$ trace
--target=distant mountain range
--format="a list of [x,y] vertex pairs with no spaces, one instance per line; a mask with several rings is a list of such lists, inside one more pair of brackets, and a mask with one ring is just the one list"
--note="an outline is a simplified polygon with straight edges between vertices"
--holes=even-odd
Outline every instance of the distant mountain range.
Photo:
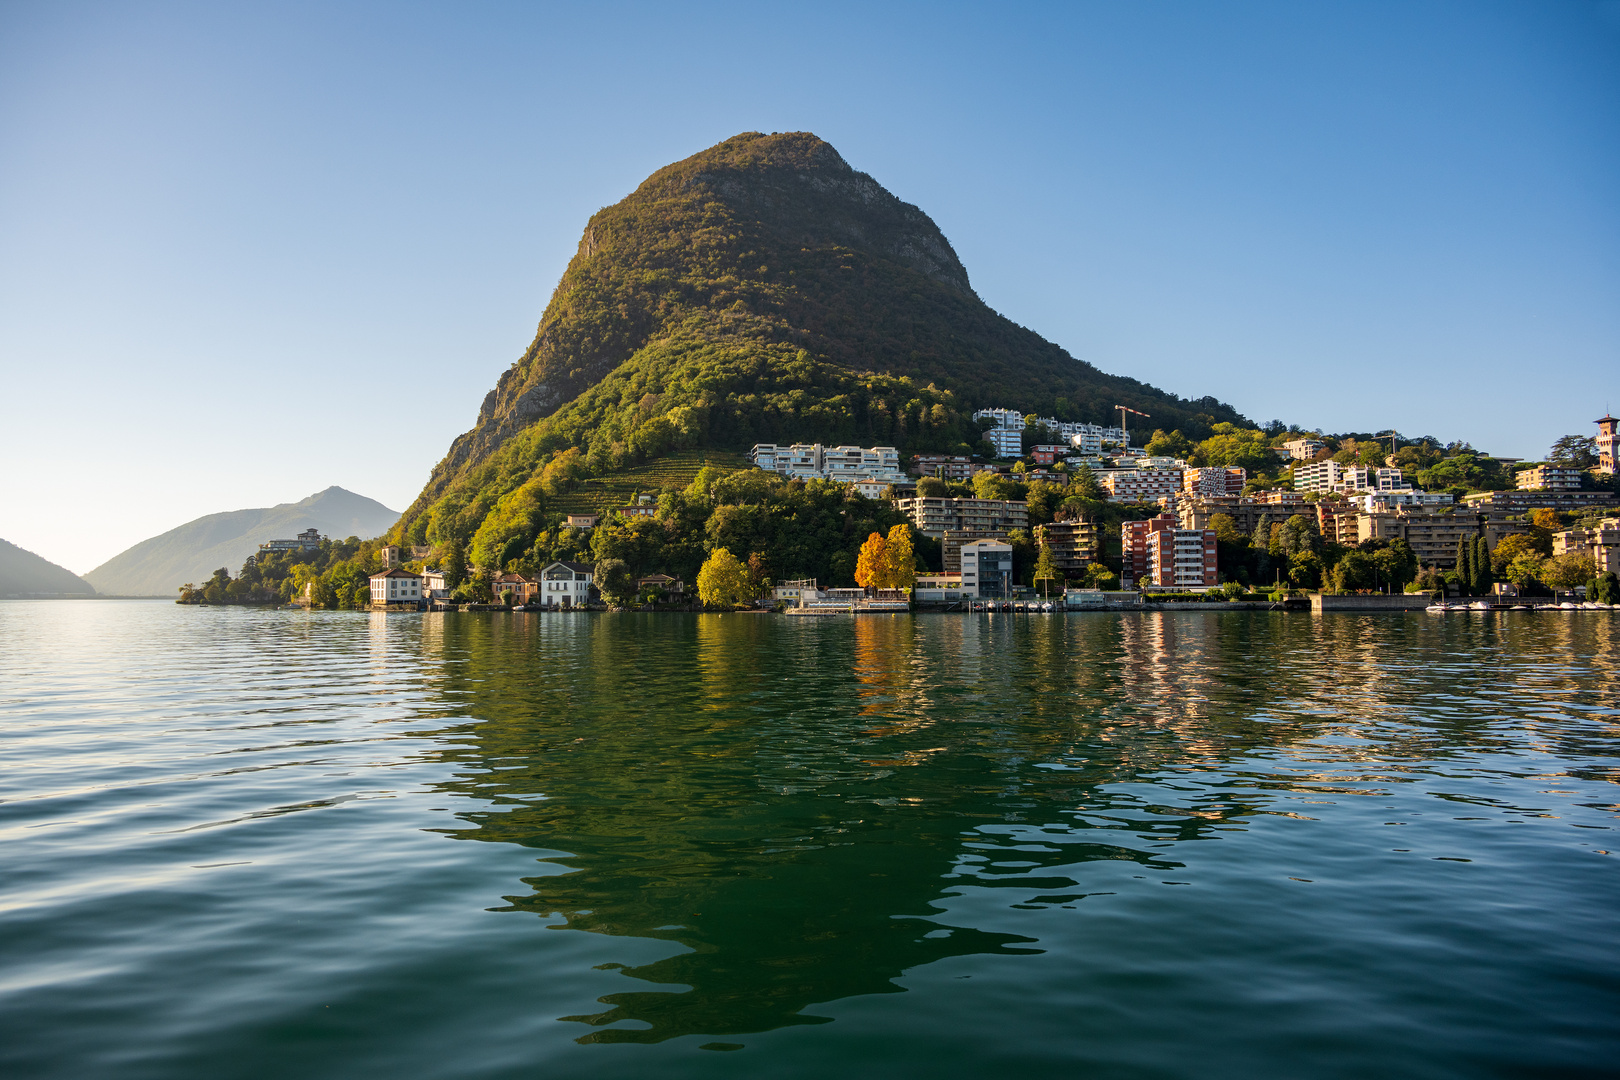
[[181,584],[205,582],[217,568],[226,567],[234,576],[248,557],[256,553],[260,544],[276,538],[290,538],[311,527],[336,540],[353,535],[367,539],[384,533],[400,515],[372,499],[333,486],[296,503],[207,515],[135,545],[87,573],[83,580],[105,595],[174,597]]
[[0,540],[0,596],[8,597],[25,596],[90,596],[96,592],[89,582],[68,570],[41,557],[4,540]]

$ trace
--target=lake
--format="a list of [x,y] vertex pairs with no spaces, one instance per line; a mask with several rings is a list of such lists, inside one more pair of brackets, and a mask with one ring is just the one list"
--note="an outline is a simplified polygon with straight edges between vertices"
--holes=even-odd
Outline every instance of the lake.
[[1348,1077],[1615,1076],[1620,1061],[1620,620],[1598,612],[1355,616],[1254,612],[842,617],[465,613],[404,615],[180,607],[165,602],[0,602],[0,1074],[9,1078],[432,1077]]

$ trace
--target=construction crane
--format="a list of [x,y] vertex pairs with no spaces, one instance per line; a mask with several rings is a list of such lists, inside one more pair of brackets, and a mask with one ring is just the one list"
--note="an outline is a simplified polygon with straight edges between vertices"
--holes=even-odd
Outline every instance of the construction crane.
[[1115,409],[1121,413],[1121,429],[1125,436],[1124,441],[1128,449],[1129,445],[1127,420],[1126,413],[1137,415],[1146,419],[1150,418],[1149,414],[1143,413],[1133,409],[1123,406],[1116,405]]
[[1396,441],[1398,437],[1398,432],[1392,429],[1378,433],[1374,438],[1379,439],[1388,436],[1391,441],[1390,452],[1389,456],[1392,464],[1396,451]]

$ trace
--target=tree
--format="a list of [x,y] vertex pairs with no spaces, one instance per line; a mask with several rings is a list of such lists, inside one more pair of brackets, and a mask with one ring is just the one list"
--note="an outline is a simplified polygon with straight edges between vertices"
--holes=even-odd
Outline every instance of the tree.
[[1091,501],[1099,501],[1103,499],[1103,492],[1094,472],[1089,465],[1082,463],[1075,469],[1069,488],[1072,493],[1083,499]]
[[1194,444],[1179,429],[1167,434],[1162,430],[1156,430],[1146,446],[1146,452],[1148,456],[1186,459],[1194,453]]
[[1506,566],[1505,577],[1520,589],[1528,589],[1539,581],[1545,561],[1540,556],[1533,554],[1525,554],[1516,557]]
[[916,576],[916,565],[911,526],[907,524],[898,524],[890,528],[887,538],[884,564],[885,580],[883,587],[894,589],[910,589],[914,583]]
[[747,567],[723,547],[714,549],[699,571],[697,577],[697,588],[700,601],[707,605],[733,607],[746,600],[750,592]]
[[881,588],[887,575],[888,544],[885,538],[880,533],[872,532],[862,546],[857,557],[855,572],[856,583],[863,588]]
[[1389,585],[1391,592],[1401,592],[1409,581],[1414,580],[1417,572],[1417,559],[1409,544],[1404,539],[1397,539],[1392,541],[1388,547],[1373,553],[1373,560],[1384,581]]
[[1013,481],[992,470],[985,470],[974,474],[972,478],[972,486],[976,498],[1002,500],[1017,498],[1018,485]]
[[1474,595],[1486,595],[1491,591],[1493,580],[1491,568],[1488,542],[1485,536],[1477,536],[1474,540],[1474,547],[1470,560],[1470,568]]
[[1491,561],[1493,570],[1499,573],[1520,556],[1542,554],[1540,546],[1535,538],[1526,534],[1512,534],[1503,538],[1491,552]]
[[445,588],[453,591],[462,585],[466,579],[466,564],[467,560],[465,548],[460,540],[452,538],[444,550],[441,559],[441,568],[445,576]]
[[1545,563],[1541,580],[1553,589],[1572,590],[1596,577],[1596,564],[1590,555],[1579,552],[1569,552],[1552,558]]
[[1549,454],[1548,462],[1562,467],[1586,470],[1595,467],[1599,462],[1598,448],[1595,438],[1575,435],[1566,435],[1555,441]]
[[1373,555],[1361,551],[1353,550],[1346,553],[1333,568],[1332,575],[1335,588],[1341,592],[1355,592],[1373,589],[1376,585],[1378,568]]
[[[1046,540],[1046,532],[1043,526],[1035,529],[1035,536],[1039,547],[1034,569],[1033,579],[1034,583],[1050,582],[1058,577],[1054,556]],[[1047,587],[1043,585],[1042,592],[1044,596],[1048,595]]]
[[613,603],[622,604],[634,597],[635,583],[625,562],[616,558],[608,558],[597,562],[594,573],[597,586],[603,597]]
[[924,476],[917,481],[917,497],[922,498],[950,498],[950,490],[948,485],[944,480],[931,476]]
[[1472,538],[1463,537],[1458,540],[1455,568],[1459,585],[1463,593],[1467,595],[1473,595],[1472,591],[1473,573],[1470,565],[1473,552]]
[[1594,578],[1588,585],[1588,599],[1598,602],[1612,605],[1620,602],[1620,580],[1614,572],[1607,572]]

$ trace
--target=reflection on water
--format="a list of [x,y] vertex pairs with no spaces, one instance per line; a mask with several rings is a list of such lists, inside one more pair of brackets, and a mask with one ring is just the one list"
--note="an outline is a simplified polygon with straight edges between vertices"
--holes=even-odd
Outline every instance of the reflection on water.
[[1620,1059],[1620,841],[1620,621],[1606,615],[1316,617],[1245,612],[840,618],[479,613],[393,616],[181,608],[166,604],[5,604],[0,615],[0,1075],[38,1077],[758,1077],[1017,1075],[1600,1075]]
[[897,989],[901,974],[944,957],[975,953],[1041,953],[1035,938],[954,924],[940,910],[965,888],[999,888],[1014,909],[1070,908],[1086,895],[1084,863],[1131,861],[1156,880],[1176,877],[1181,845],[1231,836],[1261,815],[1305,816],[1278,797],[1374,795],[1453,755],[1520,746],[1537,712],[1598,711],[1605,723],[1595,731],[1554,724],[1542,749],[1574,756],[1612,748],[1616,682],[1613,622],[1552,620],[1522,626],[1268,617],[876,618],[794,621],[744,616],[593,618],[579,615],[495,621],[429,619],[422,645],[446,658],[441,692],[468,698],[467,740],[445,755],[457,774],[442,790],[495,801],[455,837],[541,848],[553,871],[527,879],[506,910],[536,913],[555,927],[679,943],[675,955],[621,969],[640,986],[600,998],[603,1009],[562,1018],[598,1027],[580,1041],[655,1042],[691,1033],[744,1033],[825,1020],[815,1004]]

